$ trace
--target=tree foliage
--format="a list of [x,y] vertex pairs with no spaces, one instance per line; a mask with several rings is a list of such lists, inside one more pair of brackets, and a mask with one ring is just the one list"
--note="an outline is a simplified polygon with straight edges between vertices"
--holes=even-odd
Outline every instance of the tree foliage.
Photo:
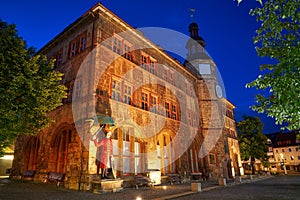
[[263,128],[263,124],[260,119],[259,117],[245,116],[243,116],[243,120],[237,123],[237,129],[241,155],[242,160],[246,160],[245,161],[250,159],[252,167],[252,172],[254,175],[254,165],[255,159],[259,159],[262,161],[266,161],[266,153],[268,149],[267,142],[267,138],[262,132]]
[[264,64],[260,68],[263,74],[259,75],[257,79],[248,84],[247,87],[252,87],[261,90],[266,91],[268,95],[256,94],[256,105],[251,108],[260,113],[265,113],[269,116],[274,118],[277,124],[283,124],[285,128],[292,130],[300,128],[300,43],[300,0],[266,0],[262,6],[250,11],[251,15],[256,17],[257,20],[261,25],[256,32],[257,34],[254,38],[257,54],[262,57],[270,58],[270,63]]
[[21,134],[33,134],[40,130],[48,125],[51,119],[47,117],[47,113],[62,104],[62,98],[66,97],[66,87],[60,84],[63,75],[60,73],[53,70],[54,63],[53,59],[49,61],[44,55],[35,55],[33,48],[26,48],[26,42],[20,37],[18,35],[14,24],[10,25],[0,19],[0,105],[0,154],[5,147],[11,144],[16,137]]

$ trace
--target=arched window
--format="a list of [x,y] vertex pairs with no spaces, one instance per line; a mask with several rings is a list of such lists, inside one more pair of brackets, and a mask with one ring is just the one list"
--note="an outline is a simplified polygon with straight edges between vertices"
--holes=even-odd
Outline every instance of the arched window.
[[34,170],[36,169],[37,161],[38,152],[39,146],[39,140],[37,137],[33,137],[31,136],[27,141],[25,144],[23,151],[24,157],[23,155],[24,163],[24,171],[30,170]]
[[65,173],[67,162],[68,147],[71,142],[71,133],[72,133],[70,129],[66,127],[64,127],[58,131],[55,135],[54,139],[52,141],[52,150],[51,159],[52,167],[50,167],[52,171]]

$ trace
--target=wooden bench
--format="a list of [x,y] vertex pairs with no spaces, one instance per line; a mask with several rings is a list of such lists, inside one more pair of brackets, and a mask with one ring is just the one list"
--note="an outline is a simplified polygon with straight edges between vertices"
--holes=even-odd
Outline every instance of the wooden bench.
[[49,172],[47,176],[47,178],[46,182],[56,182],[58,187],[59,185],[60,187],[60,184],[64,182],[65,176],[65,174],[64,173],[56,172]]
[[145,176],[139,175],[135,176],[134,177],[134,184],[137,190],[139,186],[142,187],[142,186],[146,186],[153,187],[155,183],[155,181]]
[[182,180],[179,174],[167,174],[169,183],[172,184],[181,184],[182,182]]
[[33,180],[34,176],[36,172],[36,170],[28,170],[24,172],[23,173],[21,177],[21,179],[28,178],[31,180]]

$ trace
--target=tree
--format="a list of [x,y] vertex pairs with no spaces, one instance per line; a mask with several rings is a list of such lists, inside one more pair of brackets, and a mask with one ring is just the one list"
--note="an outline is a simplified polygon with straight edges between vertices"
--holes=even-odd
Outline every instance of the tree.
[[30,134],[34,134],[48,125],[52,121],[46,114],[62,104],[62,98],[66,98],[66,87],[60,84],[63,74],[53,70],[54,63],[53,59],[49,61],[44,55],[35,55],[33,48],[26,48],[26,43],[18,35],[14,24],[10,25],[0,19],[0,105],[0,154],[3,153],[3,149],[11,144],[18,135],[22,134],[26,135]]
[[242,160],[250,160],[253,175],[255,172],[254,163],[255,165],[255,159],[260,159],[264,163],[267,159],[266,154],[268,150],[267,142],[267,138],[262,132],[263,128],[263,124],[260,119],[259,117],[245,116],[244,114],[243,119],[243,120],[237,123],[237,129],[241,155]]
[[262,5],[262,6],[250,11],[251,16],[256,16],[257,21],[261,23],[261,25],[256,32],[257,34],[254,38],[257,54],[262,57],[270,58],[270,63],[261,65],[260,68],[264,73],[258,76],[258,78],[247,85],[247,86],[261,90],[267,91],[267,95],[260,94],[256,95],[256,105],[251,108],[260,113],[265,113],[269,116],[275,119],[277,124],[285,125],[283,127],[292,130],[299,129],[300,127],[300,73],[300,33],[299,29],[300,25],[300,4],[299,0],[267,0]]

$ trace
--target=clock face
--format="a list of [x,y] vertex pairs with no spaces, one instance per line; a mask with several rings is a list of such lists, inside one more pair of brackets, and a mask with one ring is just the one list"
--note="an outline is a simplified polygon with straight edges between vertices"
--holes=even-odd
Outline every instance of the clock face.
[[199,73],[202,75],[210,75],[211,73],[211,68],[210,64],[206,64],[200,63],[199,66]]
[[223,97],[222,90],[221,86],[220,85],[216,85],[216,89],[215,87],[216,91],[216,94],[218,98],[222,98]]

